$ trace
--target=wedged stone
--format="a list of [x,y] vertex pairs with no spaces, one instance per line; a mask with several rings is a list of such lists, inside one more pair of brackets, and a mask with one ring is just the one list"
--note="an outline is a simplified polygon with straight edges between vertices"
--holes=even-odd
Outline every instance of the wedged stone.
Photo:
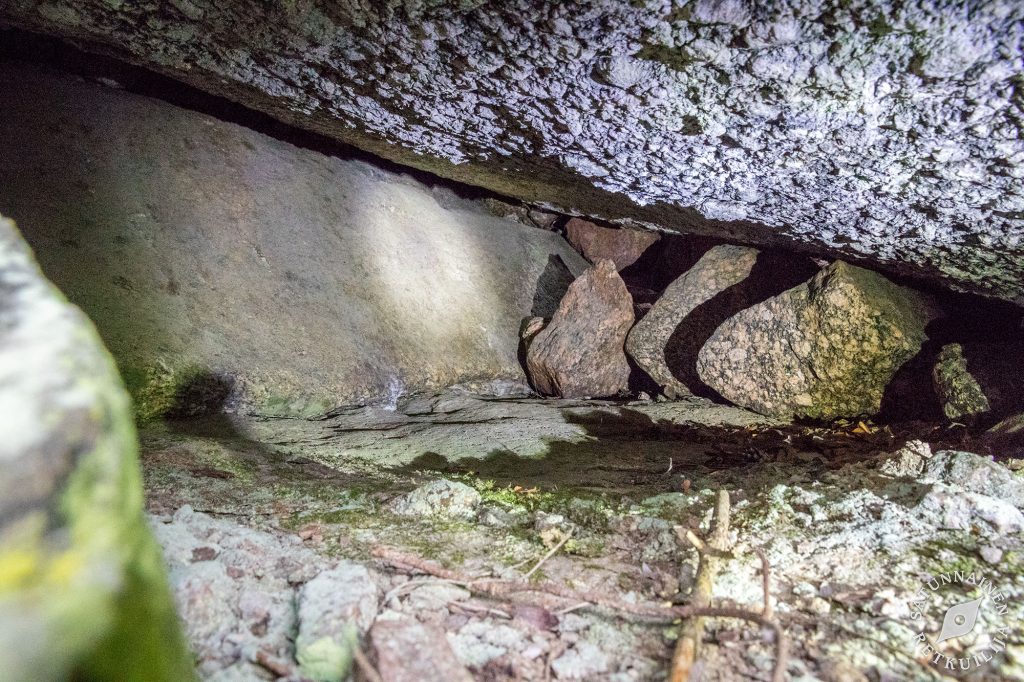
[[1024,374],[1024,347],[992,343],[950,343],[941,348],[933,370],[933,383],[945,416],[952,420],[971,420],[984,415],[1005,416],[1010,413],[1024,408],[1024,388],[1021,384],[1021,379]]
[[632,300],[612,260],[603,259],[583,273],[569,288],[549,324],[533,338],[526,355],[527,373],[535,389],[543,395],[567,397],[599,397],[612,396],[627,390],[630,370],[623,346],[627,334],[634,321]]
[[[693,357],[700,348],[700,330],[689,330],[684,332],[682,341],[669,346],[670,339],[689,314],[698,306],[746,279],[757,261],[759,252],[755,249],[735,246],[718,246],[709,251],[678,279],[670,285],[632,330],[626,340],[626,351],[668,397],[677,397],[689,394],[691,390],[681,378],[689,378],[692,385],[692,369],[686,369],[693,364]],[[699,341],[695,349],[688,342],[691,338]]]
[[895,284],[876,273],[837,261],[803,284],[737,314],[722,324],[698,353],[697,370],[701,380],[733,403],[770,416],[826,419],[877,414],[887,384],[899,367],[918,352],[926,337],[925,326],[934,314],[925,296]]
[[448,642],[445,632],[438,627],[409,620],[382,620],[375,623],[370,632],[370,641],[376,660],[378,670],[384,682],[471,682],[474,678],[458,660]]
[[580,218],[571,218],[566,225],[566,237],[570,244],[590,262],[595,263],[603,259],[608,259],[614,262],[616,268],[620,273],[637,263],[661,238],[657,232],[610,228],[601,226]]
[[296,654],[303,675],[318,682],[339,682],[345,678],[351,665],[353,648],[357,645],[358,637],[370,627],[377,613],[377,589],[365,566],[349,562],[342,562],[336,568],[322,572],[302,587],[298,597],[299,632],[295,642]]
[[89,320],[46,281],[11,221],[0,218],[0,666],[4,680],[131,679],[166,681],[193,679],[192,661],[183,643],[158,550],[143,514],[142,485],[129,400],[112,361]]
[[524,318],[520,326],[520,338],[521,352],[524,358],[533,340],[544,328],[548,321],[541,317],[530,317]]

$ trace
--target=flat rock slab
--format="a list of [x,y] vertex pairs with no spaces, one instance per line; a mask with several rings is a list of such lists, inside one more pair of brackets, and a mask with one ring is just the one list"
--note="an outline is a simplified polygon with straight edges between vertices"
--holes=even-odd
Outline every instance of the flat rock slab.
[[[390,401],[402,393],[471,381],[501,380],[529,391],[517,353],[519,320],[528,315],[551,317],[570,283],[588,265],[558,234],[493,217],[481,205],[372,164],[301,148],[247,128],[128,92],[23,65],[4,64],[0,72],[0,145],[7,161],[0,166],[0,208],[21,219],[45,273],[92,318],[118,362],[143,417],[202,410],[205,394],[211,410],[235,399],[265,414],[316,415],[342,404]],[[73,131],[53,145],[53,128]]]
[[794,243],[839,255],[848,250],[892,267],[1019,301],[1024,291],[1024,248],[1020,239],[1024,165],[1019,96],[1024,5],[1014,0],[973,3],[967,19],[961,2],[859,3],[799,1],[780,3],[698,0],[672,10],[663,3],[599,0],[581,7],[556,0],[508,0],[466,3],[201,2],[144,3],[103,0],[7,0],[0,21],[98,48],[256,109],[415,167],[577,214],[729,237],[753,244]]

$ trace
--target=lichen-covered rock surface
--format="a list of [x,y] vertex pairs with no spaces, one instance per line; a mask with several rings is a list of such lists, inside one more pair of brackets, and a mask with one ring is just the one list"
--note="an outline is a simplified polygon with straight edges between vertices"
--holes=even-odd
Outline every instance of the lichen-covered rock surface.
[[715,0],[574,3],[494,0],[473,3],[331,2],[327,0],[145,3],[98,0],[8,0],[0,13],[5,24],[58,36],[157,70],[295,124],[347,141],[394,160],[515,196],[605,218],[743,237],[758,243],[797,243],[879,263],[1017,301],[1024,292],[1022,227],[1024,159],[1020,86],[1024,6],[1015,0],[976,3],[803,1],[786,3]]
[[587,264],[558,234],[496,218],[476,203],[392,170],[296,146],[243,127],[148,98],[33,67],[5,62],[0,70],[0,148],[8,150],[0,170],[0,208],[21,221],[47,275],[91,317],[122,370],[141,417],[184,416],[236,402],[268,414],[315,415],[342,404],[391,401],[404,392],[465,382],[504,382],[502,390],[529,391],[517,354],[519,322],[526,315],[552,316],[565,290]]
[[[429,669],[452,679],[515,679],[658,680],[666,677],[679,627],[672,619],[646,620],[533,591],[489,598],[484,587],[494,580],[521,580],[560,540],[567,541],[529,577],[587,595],[653,607],[688,600],[698,555],[673,527],[706,533],[717,489],[730,490],[736,552],[714,579],[713,600],[759,611],[763,600],[758,548],[769,559],[774,612],[792,644],[787,679],[939,681],[945,664],[928,665],[922,643],[928,640],[955,662],[966,657],[976,679],[1024,680],[1024,481],[998,461],[953,448],[963,429],[928,429],[925,441],[913,441],[898,427],[852,431],[850,426],[809,429],[750,420],[750,413],[694,398],[668,403],[639,402],[618,406],[592,401],[482,399],[448,393],[402,399],[394,412],[366,408],[323,421],[236,418],[150,426],[143,433],[148,501],[161,542],[165,543],[205,678],[259,677],[259,658],[284,677],[304,676],[292,641],[298,627],[294,595],[310,594],[320,575],[339,562],[359,589],[326,589],[327,600],[361,604],[353,624],[373,623],[362,645],[388,679],[435,679]],[[775,650],[759,627],[730,619],[714,619],[706,630],[704,680],[767,679]],[[475,515],[395,514],[396,505],[412,491],[447,486],[455,480],[478,495]],[[981,598],[975,629],[965,635],[936,644],[948,608]],[[418,566],[434,566],[466,578],[455,583],[425,576]]]
[[827,419],[872,415],[879,411],[886,388],[896,371],[919,351],[925,338],[925,327],[935,314],[929,301],[916,291],[896,285],[876,273],[837,261],[804,283],[733,316],[719,327],[699,352],[696,369],[703,382],[734,403],[770,416]]
[[934,387],[945,416],[952,420],[966,420],[989,417],[1004,417],[1012,413],[1024,410],[1024,345],[991,343],[953,343],[943,346],[937,358],[933,371]]
[[543,395],[573,398],[614,396],[628,390],[630,368],[623,348],[626,336],[635,319],[632,298],[611,259],[603,259],[587,270],[570,285],[551,321],[529,341],[526,353],[526,367],[532,386]]
[[0,668],[4,679],[13,681],[145,679],[170,682],[192,678],[191,658],[185,650],[171,602],[157,546],[146,525],[142,505],[142,486],[128,397],[111,360],[88,319],[45,280],[11,220],[0,218]]

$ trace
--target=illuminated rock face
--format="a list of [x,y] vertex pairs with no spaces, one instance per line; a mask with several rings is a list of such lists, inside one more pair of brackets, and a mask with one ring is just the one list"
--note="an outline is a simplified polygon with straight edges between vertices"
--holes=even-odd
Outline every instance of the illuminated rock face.
[[10,0],[0,15],[0,21],[91,45],[286,120],[355,144],[397,161],[574,213],[724,236],[737,236],[756,244],[795,244],[1019,301],[1024,291],[1024,204],[1021,75],[1024,5],[1014,0],[969,4],[934,1],[761,3],[721,0],[574,3],[494,0],[467,3],[331,2],[327,0],[141,3],[100,0]]
[[21,221],[46,273],[93,319],[134,394],[140,417],[189,416],[234,399],[271,414],[317,414],[341,404],[390,402],[417,389],[475,382],[480,390],[528,390],[517,354],[519,322],[527,315],[550,317],[585,262],[558,234],[499,219],[453,193],[371,165],[305,150],[242,127],[135,95],[30,68],[5,65],[0,72],[0,148],[7,150],[0,172],[0,209]]

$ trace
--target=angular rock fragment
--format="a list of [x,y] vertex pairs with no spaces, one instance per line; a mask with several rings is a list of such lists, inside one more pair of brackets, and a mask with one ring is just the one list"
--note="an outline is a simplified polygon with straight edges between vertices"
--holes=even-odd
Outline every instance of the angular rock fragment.
[[627,390],[630,369],[623,347],[626,336],[635,319],[631,297],[611,260],[603,259],[583,273],[569,288],[549,324],[535,336],[526,354],[527,373],[535,389],[543,395],[567,397],[601,397],[612,396]]
[[959,451],[946,450],[939,452],[927,462],[924,471],[924,477],[962,488],[970,492],[996,497],[1024,510],[1024,482],[1005,467],[989,458],[974,453]]
[[825,419],[877,414],[887,384],[899,367],[918,352],[926,336],[924,327],[934,314],[925,298],[917,292],[896,285],[876,273],[837,261],[803,284],[737,314],[722,324],[699,352],[696,366],[700,379],[730,401],[763,414],[785,418],[798,417]]
[[[758,257],[758,250],[744,247],[723,245],[712,248],[689,270],[669,285],[651,309],[629,333],[625,344],[626,352],[662,389],[663,393],[670,398],[680,397],[691,393],[693,357],[702,345],[701,330],[697,329],[682,331],[683,342],[668,347],[670,339],[686,318],[698,307],[722,292],[738,284],[748,277]],[[693,349],[690,339],[696,339],[699,343]]]
[[932,376],[935,389],[946,417],[952,420],[970,420],[983,415],[992,414],[1000,417],[1024,408],[1024,386],[1020,385],[1024,370],[1024,348],[992,343],[953,343],[943,346],[936,361]]
[[608,259],[614,262],[616,268],[620,273],[638,262],[661,237],[657,232],[602,227],[580,218],[571,218],[566,225],[566,236],[571,245],[589,261],[596,264],[599,260]]
[[299,633],[295,643],[297,660],[304,676],[319,682],[332,682],[344,679],[350,666],[359,635],[366,631],[375,618],[377,610],[377,589],[365,566],[343,561],[336,568],[322,572],[303,586],[298,598]]
[[369,634],[378,669],[383,682],[471,682],[474,678],[457,659],[449,644],[444,631],[437,627],[409,620],[382,620],[375,623]]

